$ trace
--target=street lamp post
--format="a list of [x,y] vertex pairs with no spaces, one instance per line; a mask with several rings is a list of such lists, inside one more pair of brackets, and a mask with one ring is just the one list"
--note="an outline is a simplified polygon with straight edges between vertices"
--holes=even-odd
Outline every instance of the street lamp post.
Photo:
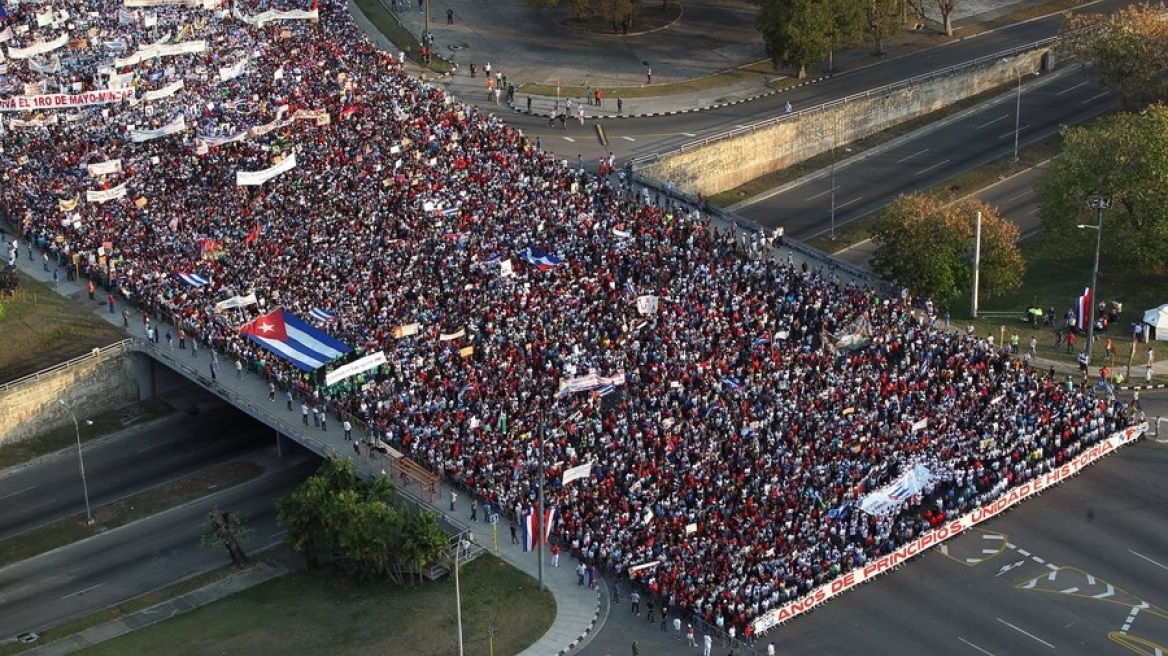
[[1103,211],[1111,207],[1111,199],[1106,197],[1099,196],[1090,198],[1088,205],[1096,211],[1096,225],[1079,224],[1077,227],[1081,229],[1092,229],[1096,231],[1096,242],[1090,292],[1088,315],[1088,331],[1086,349],[1087,362],[1090,367],[1093,348],[1094,334],[1097,283],[1101,246],[1101,239],[1103,223]]
[[830,147],[831,156],[830,175],[830,240],[834,241],[836,239],[835,232],[836,199],[836,148],[835,139],[828,140],[822,133],[815,133],[817,138],[828,143]]
[[1013,155],[1013,164],[1019,162],[1019,154],[1020,114],[1021,90],[1021,84],[1022,76],[1016,64],[1012,61],[1005,58],[1001,58],[1000,62],[1010,65],[1016,76],[1016,108]]
[[86,511],[86,521],[87,525],[95,524],[93,520],[88,492],[81,440],[80,441],[79,424],[76,416],[72,408],[62,399],[58,399],[59,404],[67,410],[72,418],[75,428],[80,477],[82,482]]
[[544,454],[546,434],[546,420],[541,418],[539,441],[539,473],[537,518],[535,523],[537,534],[533,541],[537,551],[538,573],[538,580],[540,592],[545,590],[543,548],[542,540],[544,535],[544,523],[545,519],[544,508],[545,462]]
[[464,652],[463,634],[461,612],[461,599],[459,573],[461,552],[465,541],[461,536],[458,536],[456,544],[455,559],[454,567],[455,573],[456,597],[456,614],[458,638],[458,652],[459,656],[463,656]]

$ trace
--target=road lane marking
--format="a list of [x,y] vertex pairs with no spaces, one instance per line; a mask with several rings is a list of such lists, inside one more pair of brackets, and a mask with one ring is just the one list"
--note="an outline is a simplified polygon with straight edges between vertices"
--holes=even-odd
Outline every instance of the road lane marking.
[[82,590],[62,596],[60,599],[63,600],[86,593],[102,586],[106,584],[103,582]]
[[1056,92],[1056,96],[1058,95],[1062,95],[1069,92],[1073,91],[1086,85],[1089,82],[1083,81],[1073,86],[1058,92]]
[[851,200],[837,205],[837,209],[840,209],[857,202],[863,199],[861,197],[857,197]]
[[918,155],[928,152],[929,148],[925,148],[915,153],[908,155],[901,159],[895,163],[902,163]]
[[1138,557],[1163,569],[1168,570],[1168,566],[1160,563],[1139,553],[1129,549],[1129,552]]
[[1055,649],[1054,645],[1010,623],[1000,618],[997,618],[998,621],[1015,630],[1052,649]]
[[976,129],[981,129],[989,126],[997,122],[1009,117],[1009,114],[1005,114],[985,123],[978,125]]
[[631,137],[626,136],[622,136],[621,138],[628,141],[632,142],[636,141],[636,139]]
[[1065,594],[1073,594],[1078,592],[1079,588],[1076,586],[1059,591],[1060,593]]
[[914,174],[918,176],[923,174],[929,171],[944,165],[951,161],[947,159],[943,161],[921,170]]
[[681,134],[687,137],[691,138],[696,137],[696,134],[694,133],[683,132]]
[[967,645],[988,656],[995,656],[993,653],[986,650],[964,639],[965,638],[958,637],[958,640]]
[[1018,194],[1005,200],[1007,203],[1011,202],[1030,196],[1031,192],[1027,191]]
[[838,185],[835,187],[827,189],[812,196],[806,198],[806,200],[814,200],[826,194],[827,194],[836,189],[838,189]]
[[1141,601],[1140,605],[1133,606],[1121,630],[1126,634],[1129,630],[1140,610],[1148,608],[1150,606],[1145,602]]
[[1100,99],[1107,97],[1111,93],[1105,91],[1089,98],[1081,102],[1081,104],[1088,104]]
[[0,496],[0,499],[5,499],[10,497],[19,495],[23,493],[36,488],[36,485],[32,485],[17,491],[10,493],[6,495]]
[[999,140],[1010,138],[1014,138],[1016,134],[1020,133],[1020,131],[1028,127],[1028,124],[1022,123],[1017,128],[999,136],[996,138]]
[[563,139],[569,142],[575,143],[575,139],[573,138],[564,136]]

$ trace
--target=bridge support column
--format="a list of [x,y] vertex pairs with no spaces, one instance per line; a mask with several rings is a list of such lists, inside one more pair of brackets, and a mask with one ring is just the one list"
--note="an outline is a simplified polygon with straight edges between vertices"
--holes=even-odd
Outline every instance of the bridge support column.
[[283,437],[280,431],[276,429],[275,434],[276,438],[276,442],[277,456],[282,459],[284,455],[283,445],[284,441]]
[[156,361],[151,357],[144,353],[136,353],[134,356],[134,362],[136,373],[136,377],[138,384],[138,394],[139,400],[145,400],[154,398],[157,394]]

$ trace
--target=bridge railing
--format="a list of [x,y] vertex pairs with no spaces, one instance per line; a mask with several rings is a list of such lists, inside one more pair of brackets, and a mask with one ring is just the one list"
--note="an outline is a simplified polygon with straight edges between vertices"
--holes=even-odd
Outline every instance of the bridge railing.
[[708,137],[688,142],[668,151],[639,156],[631,160],[635,167],[643,167],[659,161],[669,156],[703,147],[713,143],[751,133],[796,118],[818,113],[856,101],[882,96],[932,80],[954,76],[981,67],[998,60],[1005,59],[1048,47],[1061,37],[1050,37],[957,64],[946,68],[919,75],[803,109],[781,114],[747,125],[742,126]]
[[5,383],[0,384],[0,392],[5,392],[16,388],[76,367],[83,363],[104,357],[112,354],[123,353],[130,349],[131,339],[125,339],[110,345],[94,349],[88,353],[36,372]]

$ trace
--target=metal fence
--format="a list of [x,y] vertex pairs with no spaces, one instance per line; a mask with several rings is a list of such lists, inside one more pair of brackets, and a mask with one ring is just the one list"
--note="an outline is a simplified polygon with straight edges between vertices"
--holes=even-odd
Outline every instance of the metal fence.
[[94,349],[89,353],[66,361],[53,366],[5,383],[0,384],[0,392],[6,392],[26,384],[34,382],[46,377],[74,368],[83,363],[102,358],[111,354],[123,353],[129,350],[131,339],[125,339],[108,346]]

